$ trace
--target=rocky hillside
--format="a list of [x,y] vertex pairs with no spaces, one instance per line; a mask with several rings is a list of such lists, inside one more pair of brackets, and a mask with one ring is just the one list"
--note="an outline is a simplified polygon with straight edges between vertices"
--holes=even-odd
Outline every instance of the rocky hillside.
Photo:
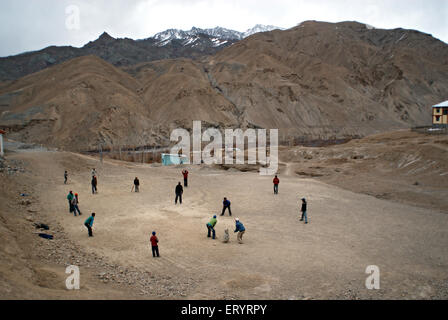
[[2,125],[10,130],[19,132],[19,140],[36,142],[76,150],[80,146],[86,147],[96,145],[98,141],[117,141],[123,139],[123,143],[139,144],[137,137],[144,139],[148,137],[153,123],[149,118],[149,111],[138,94],[139,82],[124,72],[95,56],[88,56],[75,59],[30,75],[16,81],[1,90],[0,99],[1,121]]
[[245,32],[240,32],[219,27],[208,29],[193,28],[188,31],[173,29],[166,30],[146,39],[134,40],[128,38],[120,39],[115,39],[105,32],[95,41],[90,42],[81,48],[66,46],[57,47],[52,46],[39,51],[31,52],[9,57],[0,58],[0,81],[13,80],[58,64],[77,57],[91,55],[95,55],[116,66],[127,66],[156,60],[178,58],[190,58],[194,59],[206,55],[211,55],[228,46],[255,33],[270,31],[277,28],[272,26],[257,25]]
[[76,48],[69,46],[58,47],[52,46],[36,52],[32,52],[10,57],[0,58],[0,81],[9,80],[13,80],[72,59],[78,57],[90,55],[94,55],[116,66],[126,66],[148,61],[182,57],[193,58],[209,54],[213,54],[222,48],[231,44],[238,40],[223,40],[217,43],[212,36],[201,34],[197,36],[195,43],[187,43],[187,39],[174,39],[168,43],[161,45],[160,41],[154,38],[149,38],[144,40],[120,39],[116,39],[112,37],[107,33],[103,33],[97,40],[90,42],[81,48]]
[[[76,150],[94,149],[100,142],[112,145],[127,144],[139,145],[150,144],[167,145],[171,128],[179,127],[190,128],[193,120],[202,120],[205,125],[228,127],[279,128],[281,141],[347,138],[413,126],[430,124],[431,118],[431,105],[448,99],[448,45],[426,34],[405,29],[385,30],[373,29],[363,24],[351,22],[333,24],[310,21],[288,30],[257,33],[226,48],[213,55],[199,59],[165,59],[118,68],[95,56],[81,57],[27,76],[12,82],[0,84],[0,126],[10,131],[8,136],[29,142],[41,143]],[[105,36],[87,46],[100,46],[100,42],[117,41]],[[113,56],[121,52],[117,49],[103,52]]]
[[218,53],[209,59],[206,65],[208,75],[215,87],[234,103],[246,121],[262,127],[282,128],[284,135],[334,136],[339,137],[358,134],[362,135],[394,128],[431,124],[431,105],[444,100],[448,95],[448,45],[426,34],[411,30],[398,29],[392,30],[369,29],[366,25],[354,22],[349,22],[334,24],[309,21],[289,30],[257,34]]

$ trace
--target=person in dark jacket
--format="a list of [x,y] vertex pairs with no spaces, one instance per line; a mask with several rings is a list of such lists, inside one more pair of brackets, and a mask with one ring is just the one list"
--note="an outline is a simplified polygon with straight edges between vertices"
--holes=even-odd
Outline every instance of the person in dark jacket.
[[150,238],[151,245],[153,257],[160,257],[159,253],[158,244],[159,241],[156,235],[156,232],[154,231],[153,230],[152,235]]
[[208,233],[207,237],[211,238],[211,233],[213,234],[212,239],[215,239],[216,237],[216,233],[214,227],[216,226],[217,222],[217,217],[215,214],[212,219],[206,224],[208,231]]
[[232,215],[231,210],[231,202],[226,198],[224,198],[223,203],[223,207],[221,216],[223,216],[226,210],[227,208],[229,212],[229,216],[231,216]]
[[92,182],[91,180],[92,190],[92,194],[98,193],[97,192],[97,178],[96,176],[92,176]]
[[280,181],[278,177],[277,178],[277,174],[273,180],[274,188],[274,194],[278,194],[278,189]]
[[74,197],[74,195],[72,191],[69,191],[69,195],[68,193],[67,198],[69,205],[69,211],[70,213],[74,211],[73,207],[72,200]]
[[240,222],[238,218],[235,219],[236,224],[236,228],[234,232],[238,232],[237,237],[238,242],[241,244],[243,243],[242,240],[242,238],[245,232],[245,228],[243,224]]
[[181,184],[181,182],[179,182],[175,189],[176,198],[175,199],[175,204],[177,204],[178,198],[181,205],[182,204],[182,200],[183,188]]
[[308,224],[307,217],[307,203],[305,198],[302,198],[302,204],[301,209],[302,215],[300,221],[303,221],[305,218],[305,224]]
[[64,184],[67,184],[68,177],[68,173],[66,170],[64,173]]
[[134,180],[134,184],[135,192],[139,192],[139,185],[140,185],[138,177],[137,176]]
[[189,174],[188,170],[183,170],[182,172],[184,179],[184,187],[188,187],[188,174]]
[[88,231],[89,237],[93,237],[92,227],[93,225],[95,214],[96,213],[92,213],[90,217],[89,217],[85,220],[84,225],[87,227]]

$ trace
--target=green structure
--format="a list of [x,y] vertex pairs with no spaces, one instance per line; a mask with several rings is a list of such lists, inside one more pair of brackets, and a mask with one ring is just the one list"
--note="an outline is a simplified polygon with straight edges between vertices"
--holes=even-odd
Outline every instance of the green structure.
[[184,155],[172,154],[162,154],[161,156],[162,160],[162,164],[165,166],[174,165],[187,164],[189,161],[188,157]]

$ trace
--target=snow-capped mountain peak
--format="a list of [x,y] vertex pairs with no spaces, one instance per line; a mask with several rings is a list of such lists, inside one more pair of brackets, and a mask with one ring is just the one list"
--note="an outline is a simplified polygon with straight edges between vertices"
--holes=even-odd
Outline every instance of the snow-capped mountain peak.
[[158,41],[157,46],[164,46],[174,40],[181,40],[183,46],[192,45],[203,35],[208,36],[213,43],[213,46],[220,46],[225,44],[230,41],[234,42],[245,38],[255,33],[271,31],[279,27],[258,24],[245,32],[241,32],[220,27],[205,29],[194,27],[191,30],[187,31],[176,29],[169,29],[158,33],[153,36],[153,38]]
[[216,27],[214,28],[201,30],[208,35],[222,39],[237,40],[241,40],[243,35],[242,33],[234,30],[228,29],[221,27]]
[[156,34],[153,38],[159,41],[163,41],[177,39],[183,39],[187,37],[188,35],[188,33],[184,31],[176,29],[169,29],[162,32]]
[[265,32],[267,32],[278,29],[282,29],[281,28],[274,26],[270,25],[266,25],[258,24],[252,28],[247,30],[244,34],[244,38],[245,38],[256,33]]

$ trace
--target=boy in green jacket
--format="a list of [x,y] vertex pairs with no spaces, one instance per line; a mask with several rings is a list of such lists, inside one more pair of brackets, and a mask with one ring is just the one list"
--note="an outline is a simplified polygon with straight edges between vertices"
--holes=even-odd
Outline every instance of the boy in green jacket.
[[67,195],[67,199],[69,203],[69,211],[70,213],[74,211],[73,204],[72,206],[72,201],[74,197],[74,195],[72,191],[69,191],[69,194]]
[[90,217],[89,217],[85,220],[84,225],[87,227],[88,231],[89,237],[93,237],[92,230],[93,223],[94,221],[95,213],[92,213]]
[[211,231],[213,234],[212,240],[216,238],[216,233],[214,228],[217,222],[216,215],[214,215],[210,222],[206,224],[208,231],[208,236],[210,239],[211,235]]

